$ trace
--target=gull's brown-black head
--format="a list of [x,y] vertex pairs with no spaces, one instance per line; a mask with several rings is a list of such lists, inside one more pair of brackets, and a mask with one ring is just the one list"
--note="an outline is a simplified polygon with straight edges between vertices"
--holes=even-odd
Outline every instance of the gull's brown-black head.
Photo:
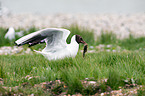
[[80,35],[76,35],[76,41],[79,45],[79,43],[83,43],[84,44],[85,43],[81,36]]
[[76,41],[78,44],[83,43],[84,45],[83,57],[84,57],[86,52],[87,52],[87,47],[88,45],[87,44],[80,35],[76,35]]

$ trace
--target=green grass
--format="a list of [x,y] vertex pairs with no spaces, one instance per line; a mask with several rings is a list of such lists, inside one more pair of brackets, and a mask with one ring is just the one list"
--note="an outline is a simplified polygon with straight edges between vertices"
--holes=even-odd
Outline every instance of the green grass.
[[136,95],[141,96],[145,96],[145,89],[143,85],[143,88],[139,88],[137,91],[138,94]]
[[119,41],[119,45],[128,50],[137,50],[141,48],[143,50],[145,50],[145,37],[142,37],[136,38],[131,35],[130,34],[129,38],[124,39]]
[[142,50],[145,50],[145,37],[140,37],[136,38],[130,34],[128,38],[122,39],[123,40],[117,39],[117,38],[116,34],[115,34],[111,32],[101,32],[103,33],[99,36],[98,37],[96,43],[96,45],[103,44],[108,45],[106,44],[110,44],[114,45],[119,46],[124,49],[131,50],[140,50],[138,49]]
[[[111,50],[116,49],[117,46],[120,46],[121,52],[106,52],[106,51],[95,53],[87,53],[85,58],[82,57],[82,53],[79,52],[75,58],[66,58],[62,60],[49,61],[42,56],[43,55],[32,53],[34,54],[14,55],[0,55],[0,76],[4,81],[4,85],[0,85],[0,94],[2,91],[3,95],[11,95],[21,93],[24,95],[28,95],[32,94],[39,95],[56,95],[60,92],[67,92],[67,94],[71,94],[80,93],[84,95],[93,95],[101,89],[101,92],[108,91],[108,85],[113,90],[117,90],[121,85],[122,89],[126,84],[130,84],[145,85],[145,59],[144,61],[145,55],[145,37],[134,38],[131,34],[128,38],[121,40],[116,38],[116,35],[110,32],[102,32],[101,36],[98,37],[96,42],[95,40],[93,31],[89,29],[83,28],[73,25],[65,28],[71,31],[71,33],[67,40],[68,44],[71,38],[74,34],[78,34],[82,36],[84,40],[88,43],[89,47],[91,45],[95,46],[101,44],[107,45],[109,44],[113,46]],[[44,82],[57,80],[57,79],[61,80],[68,87],[64,88],[62,84],[56,86],[51,90],[47,90],[40,87],[36,88],[35,85]],[[10,41],[4,38],[6,28],[0,28],[0,46],[14,46],[13,42],[16,41],[14,40]],[[85,87],[81,82],[87,78],[91,81],[93,80],[99,83],[98,85],[96,86],[89,86]],[[33,27],[28,31],[20,28],[16,29],[16,32],[21,30],[25,30],[25,35],[39,30],[38,28]],[[19,86],[19,88],[10,91],[9,89],[3,89],[3,86],[12,87]],[[45,43],[37,46],[31,47],[37,50],[41,48],[45,47]],[[144,89],[138,90],[138,94],[140,95],[144,94]],[[107,78],[109,80],[105,83],[100,83],[98,82],[102,80]],[[34,78],[29,80],[25,77],[29,75]],[[22,87],[24,83],[30,83],[26,87]],[[16,40],[19,38],[20,37],[16,37]],[[27,45],[23,47],[27,48]],[[126,49],[126,51],[122,51],[122,50]],[[107,47],[104,48],[108,49]]]
[[115,34],[111,32],[104,32],[102,31],[101,35],[97,37],[97,43],[100,44],[113,44],[117,43],[118,39],[117,39]]
[[[85,60],[81,55],[83,54],[79,53],[76,57],[77,58],[66,58],[62,60],[50,61],[46,60],[43,56],[38,54],[30,55],[20,55],[16,56],[16,55],[9,56],[1,55],[0,58],[0,65],[1,63],[0,70],[0,78],[4,78],[4,86],[20,86],[25,82],[29,82],[29,83],[33,88],[34,84],[37,84],[47,81],[52,81],[58,79],[62,80],[68,87],[68,93],[71,94],[79,93],[84,94],[84,95],[89,93],[88,92],[87,90],[86,92],[80,80],[84,80],[86,78],[92,78],[92,77],[97,81],[102,79],[109,78],[108,79],[107,83],[102,85],[103,86],[109,86],[114,90],[119,89],[119,86],[123,86],[126,84],[122,81],[131,78],[138,82],[136,82],[136,84],[141,85],[145,85],[145,59],[144,61],[145,56],[145,52],[135,52],[129,51],[131,52],[111,53],[106,52],[94,53],[90,53],[86,55]],[[40,78],[34,78],[30,80],[24,78],[28,75],[33,76],[37,76]],[[33,89],[34,91],[31,90],[29,93],[31,94],[37,90]],[[107,90],[105,89],[101,89],[105,91]]]

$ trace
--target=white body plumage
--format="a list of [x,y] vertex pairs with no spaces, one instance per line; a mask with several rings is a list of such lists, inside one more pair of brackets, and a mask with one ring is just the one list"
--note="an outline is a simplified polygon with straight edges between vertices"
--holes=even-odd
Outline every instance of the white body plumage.
[[[48,49],[47,51],[47,48],[42,50],[43,51],[39,51],[33,50],[36,52],[41,54],[46,58],[49,60],[53,60],[62,59],[66,57],[75,57],[77,54],[79,48],[79,44],[75,41],[75,36],[73,36],[71,40],[71,43],[66,45],[65,47],[59,50],[57,50],[57,51],[52,48],[53,49]],[[57,47],[59,46],[54,46]]]

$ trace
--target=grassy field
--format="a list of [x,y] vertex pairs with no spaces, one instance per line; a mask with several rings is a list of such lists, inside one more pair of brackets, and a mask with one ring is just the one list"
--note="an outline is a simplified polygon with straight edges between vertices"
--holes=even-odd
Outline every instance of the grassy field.
[[[145,52],[138,52],[128,51],[130,52],[126,52],[114,53],[110,52],[88,53],[85,58],[83,58],[81,53],[80,53],[75,57],[77,58],[65,58],[64,60],[50,61],[46,60],[42,55],[35,54],[31,55],[22,55],[4,56],[0,56],[0,77],[3,78],[4,82],[4,86],[10,87],[19,86],[23,86],[21,85],[26,82],[30,83],[28,89],[24,87],[25,90],[22,88],[20,88],[22,92],[26,95],[34,93],[36,94],[40,94],[39,91],[41,92],[43,89],[37,91],[33,89],[34,85],[42,82],[51,81],[58,80],[56,79],[63,81],[66,85],[68,94],[73,94],[77,92],[85,95],[90,94],[94,94],[96,91],[91,88],[89,89],[93,91],[91,91],[90,90],[82,86],[81,80],[85,80],[85,78],[91,79],[89,80],[98,82],[97,81],[105,79],[108,79],[106,83],[102,83],[102,85],[100,85],[102,92],[107,90],[105,86],[110,86],[112,90],[116,90],[120,87],[124,87],[126,83],[131,84],[144,85],[145,83],[145,59],[144,61],[145,56]],[[125,80],[132,80],[131,79],[134,81],[130,82],[132,81],[125,82]],[[26,78],[27,76],[32,78],[30,79]],[[32,90],[27,90],[31,87],[32,87]]]
[[[112,49],[116,49],[116,46],[119,46],[123,50],[119,52],[114,52],[98,51],[95,53],[87,53],[85,58],[82,57],[82,53],[80,51],[75,58],[66,58],[62,60],[49,61],[39,54],[34,53],[32,54],[26,54],[22,55],[18,54],[14,55],[0,55],[0,85],[1,83],[0,89],[0,93],[4,95],[14,95],[12,94],[28,95],[32,94],[39,95],[58,95],[63,93],[68,94],[74,94],[79,93],[83,95],[91,95],[108,91],[112,90],[125,89],[136,87],[138,85],[145,85],[145,37],[135,38],[130,35],[130,37],[122,40],[117,39],[115,34],[111,33],[102,34],[95,42],[94,37],[93,31],[88,30],[84,29],[81,29],[77,26],[73,26],[68,29],[72,32],[71,36],[74,34],[80,34],[88,44],[95,47],[100,44],[106,45],[110,44],[115,47]],[[1,41],[0,46],[8,45],[13,47],[13,43],[3,38],[4,34],[5,28],[0,28],[1,33]],[[137,90],[137,94],[141,96],[145,95],[145,88]],[[34,27],[28,32],[24,32],[26,34],[39,30]],[[43,48],[44,46],[40,46],[33,47],[34,49]],[[96,83],[92,85],[89,84],[89,81],[93,81]],[[90,47],[89,50],[93,50]],[[71,39],[69,38],[67,42]]]

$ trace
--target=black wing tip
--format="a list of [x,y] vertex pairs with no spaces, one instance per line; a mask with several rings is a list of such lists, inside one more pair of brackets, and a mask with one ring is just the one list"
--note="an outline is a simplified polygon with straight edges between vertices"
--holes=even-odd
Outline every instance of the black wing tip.
[[16,44],[18,43],[14,42],[15,46],[21,46],[21,44]]

